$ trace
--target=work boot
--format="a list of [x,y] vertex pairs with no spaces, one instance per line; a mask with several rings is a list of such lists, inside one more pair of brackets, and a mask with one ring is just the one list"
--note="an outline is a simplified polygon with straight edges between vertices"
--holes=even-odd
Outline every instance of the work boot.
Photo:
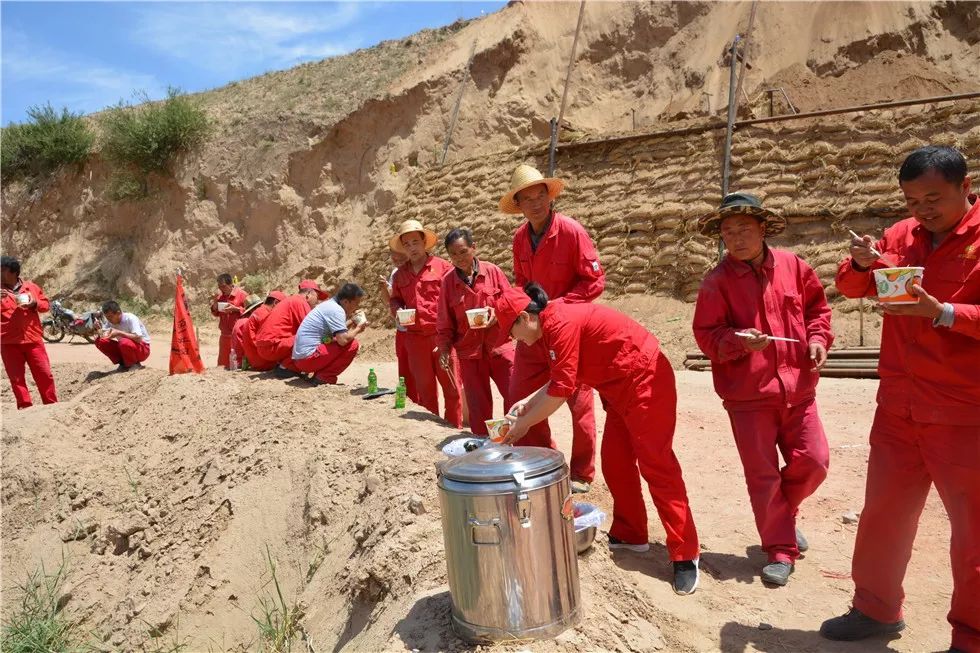
[[842,641],[852,641],[859,640],[874,636],[896,634],[905,629],[905,622],[901,620],[891,623],[881,622],[865,615],[856,608],[852,608],[847,614],[824,621],[819,632],[824,638]]
[[801,530],[798,527],[795,532],[796,536],[796,540],[799,552],[804,552],[808,550],[808,542]]
[[761,577],[764,582],[781,586],[785,586],[794,570],[794,564],[786,562],[777,561],[769,563],[762,568]]
[[674,577],[673,582],[673,588],[676,594],[681,595],[688,595],[694,593],[698,585],[699,579],[699,561],[696,559],[688,561],[677,561],[673,562]]
[[572,480],[570,483],[572,494],[581,494],[588,493],[591,488],[590,483],[586,481],[576,480]]
[[610,550],[628,550],[634,552],[641,553],[649,551],[649,543],[634,544],[625,542],[611,535],[608,535],[608,546]]

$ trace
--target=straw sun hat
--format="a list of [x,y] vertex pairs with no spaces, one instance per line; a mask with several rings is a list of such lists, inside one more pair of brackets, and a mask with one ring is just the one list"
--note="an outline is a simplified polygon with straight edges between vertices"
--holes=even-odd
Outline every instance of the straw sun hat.
[[523,213],[515,199],[516,194],[522,190],[540,184],[546,185],[551,202],[563,191],[564,182],[556,178],[545,178],[540,171],[527,164],[521,164],[514,171],[511,181],[510,188],[504,196],[500,199],[499,208],[501,212],[509,214],[518,214]]
[[719,236],[721,224],[725,217],[736,215],[748,215],[758,219],[765,224],[765,237],[774,236],[783,232],[786,226],[785,218],[770,210],[763,207],[759,198],[754,195],[746,193],[733,193],[724,197],[720,207],[715,211],[700,218],[697,224],[699,233],[706,236]]
[[396,234],[389,241],[389,245],[391,249],[407,255],[408,253],[401,242],[401,236],[409,233],[418,232],[424,234],[425,246],[425,250],[429,251],[435,247],[438,241],[437,235],[432,231],[423,227],[422,223],[417,220],[406,220],[400,226]]

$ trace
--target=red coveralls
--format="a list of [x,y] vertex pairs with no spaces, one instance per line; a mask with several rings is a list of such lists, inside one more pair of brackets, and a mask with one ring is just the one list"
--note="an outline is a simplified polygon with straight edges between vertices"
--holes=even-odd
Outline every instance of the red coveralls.
[[14,395],[18,409],[32,407],[32,400],[26,381],[25,366],[29,366],[43,403],[48,404],[58,401],[52,372],[43,339],[39,314],[49,311],[49,301],[40,287],[29,281],[21,281],[11,290],[14,294],[27,293],[38,303],[36,309],[18,305],[15,296],[4,296],[0,308],[0,355]]
[[[541,285],[552,302],[559,299],[568,303],[590,302],[598,297],[604,289],[604,273],[599,265],[597,252],[587,232],[578,222],[557,212],[553,212],[551,220],[536,249],[532,249],[530,225],[526,222],[517,229],[513,239],[515,287],[522,288],[531,280]],[[567,402],[572,415],[573,437],[570,468],[571,479],[590,482],[594,479],[596,431],[592,388],[585,386],[576,389]],[[547,382],[549,365],[547,354],[539,343],[531,347],[518,343],[516,347],[515,363],[511,381],[510,400],[518,401],[533,393]],[[520,442],[524,445],[557,448],[546,420],[531,428]]]
[[414,379],[419,403],[435,415],[439,415],[439,402],[437,384],[442,386],[445,403],[444,419],[457,428],[462,427],[462,406],[457,381],[459,377],[457,360],[454,353],[451,357],[451,369],[454,374],[454,379],[441,367],[436,342],[436,326],[442,277],[454,268],[450,263],[438,257],[430,256],[418,274],[413,271],[411,262],[404,263],[394,274],[390,303],[392,316],[399,308],[416,308],[416,323],[407,327],[403,337],[409,368]]
[[237,370],[241,367],[245,353],[242,341],[242,336],[248,323],[247,317],[237,320],[232,330],[231,344],[237,361]]
[[647,517],[640,478],[646,480],[666,534],[666,545],[672,562],[699,558],[699,543],[680,467],[672,448],[676,416],[676,390],[672,368],[660,349],[658,340],[635,320],[607,307],[590,304],[568,304],[561,302],[549,305],[540,314],[543,336],[540,340],[550,364],[548,395],[568,399],[581,384],[593,387],[599,394],[607,414],[602,442],[601,459],[603,475],[613,497],[613,521],[609,535],[633,544],[648,543]]
[[266,361],[260,357],[255,344],[255,337],[258,331],[271,312],[272,308],[264,303],[256,309],[249,317],[238,322],[244,324],[241,336],[241,342],[244,353],[249,362],[250,369],[258,371],[267,371],[273,369],[275,363]]
[[[769,248],[758,275],[751,265],[728,256],[702,281],[692,326],[699,348],[711,359],[714,386],[728,411],[762,545],[770,562],[794,562],[799,556],[795,535],[796,517],[800,503],[814,492],[825,479],[829,465],[829,448],[814,400],[819,375],[809,357],[808,343],[819,343],[829,350],[833,340],[830,311],[821,283],[809,265],[790,252]],[[800,343],[773,341],[762,351],[749,352],[735,332],[754,327],[765,334],[798,339]],[[777,447],[786,464],[780,471]]]
[[[228,365],[230,352],[232,348],[232,335],[235,324],[241,318],[241,313],[232,312],[220,313],[214,307],[211,311],[214,316],[219,318],[219,326],[220,334],[219,341],[218,366],[224,367]],[[236,287],[228,294],[219,294],[213,297],[212,302],[227,302],[244,310],[248,295],[241,289]]]
[[150,344],[144,341],[136,342],[128,338],[113,339],[100,337],[95,340],[94,344],[96,348],[108,357],[112,363],[129,367],[147,360],[150,353]]
[[[923,287],[927,293],[954,306],[955,317],[952,328],[934,327],[928,318],[885,315],[883,324],[879,366],[880,381],[875,418],[871,431],[866,494],[852,561],[852,575],[856,588],[853,606],[878,621],[893,622],[902,618],[903,582],[920,516],[931,484],[935,485],[947,511],[951,529],[952,601],[948,619],[952,626],[952,647],[972,653],[980,652],[980,370],[980,201],[971,195],[972,208],[934,250],[931,235],[912,218],[900,221],[887,230],[875,247],[898,266],[924,266]],[[841,263],[836,280],[839,290],[847,297],[875,296],[876,288],[872,272],[855,270],[850,258]],[[887,267],[879,261],[873,267]]]
[[509,388],[514,359],[514,345],[511,340],[499,347],[494,347],[499,339],[499,326],[495,324],[487,329],[470,329],[466,315],[466,310],[494,306],[500,293],[511,286],[500,267],[484,261],[475,261],[478,270],[471,289],[453,266],[442,279],[438,313],[436,342],[441,353],[454,350],[459,359],[462,383],[469,409],[470,430],[476,435],[488,435],[485,420],[493,418],[493,402],[490,384],[492,378],[503,399],[505,413],[510,407]]
[[288,297],[275,306],[258,329],[254,339],[258,366],[249,361],[253,369],[269,370],[274,368],[277,364],[292,371],[299,372],[292,359],[292,348],[296,332],[306,315],[310,312],[311,308],[305,295],[297,294]]

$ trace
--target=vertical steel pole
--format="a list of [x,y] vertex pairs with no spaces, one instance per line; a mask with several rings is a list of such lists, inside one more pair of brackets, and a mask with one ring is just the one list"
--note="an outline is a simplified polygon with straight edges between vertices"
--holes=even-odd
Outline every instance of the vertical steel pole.
[[585,0],[582,0],[580,6],[575,34],[574,37],[567,70],[558,119],[559,130],[565,110],[570,79],[574,64],[578,40],[584,16]]
[[444,148],[440,162],[440,165],[444,165],[457,119],[466,85],[469,78],[469,72],[475,53],[477,43],[476,39],[474,39],[468,61],[464,70],[464,74],[451,118],[450,125],[447,132]]
[[557,119],[553,117],[550,121],[550,134],[549,151],[548,174],[549,177],[553,177],[556,169],[556,155],[557,137],[558,131],[557,127],[558,123]]
[[[728,110],[726,133],[724,145],[722,179],[722,198],[729,193],[731,146],[737,100],[736,89],[736,55],[740,36],[736,35],[733,40],[730,52],[730,76]],[[718,245],[719,260],[724,254],[724,242],[719,238]]]
[[859,298],[859,346],[863,347],[865,343],[864,332],[864,297]]

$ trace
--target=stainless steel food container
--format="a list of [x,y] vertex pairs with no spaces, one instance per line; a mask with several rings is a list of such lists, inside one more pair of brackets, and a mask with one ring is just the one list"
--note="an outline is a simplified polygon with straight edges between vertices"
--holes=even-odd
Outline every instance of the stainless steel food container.
[[580,620],[580,598],[572,504],[567,468],[561,453],[550,449],[533,447],[487,446],[438,465],[442,522],[452,604],[452,626],[461,637],[471,641],[501,641],[511,639],[542,639],[554,637]]

